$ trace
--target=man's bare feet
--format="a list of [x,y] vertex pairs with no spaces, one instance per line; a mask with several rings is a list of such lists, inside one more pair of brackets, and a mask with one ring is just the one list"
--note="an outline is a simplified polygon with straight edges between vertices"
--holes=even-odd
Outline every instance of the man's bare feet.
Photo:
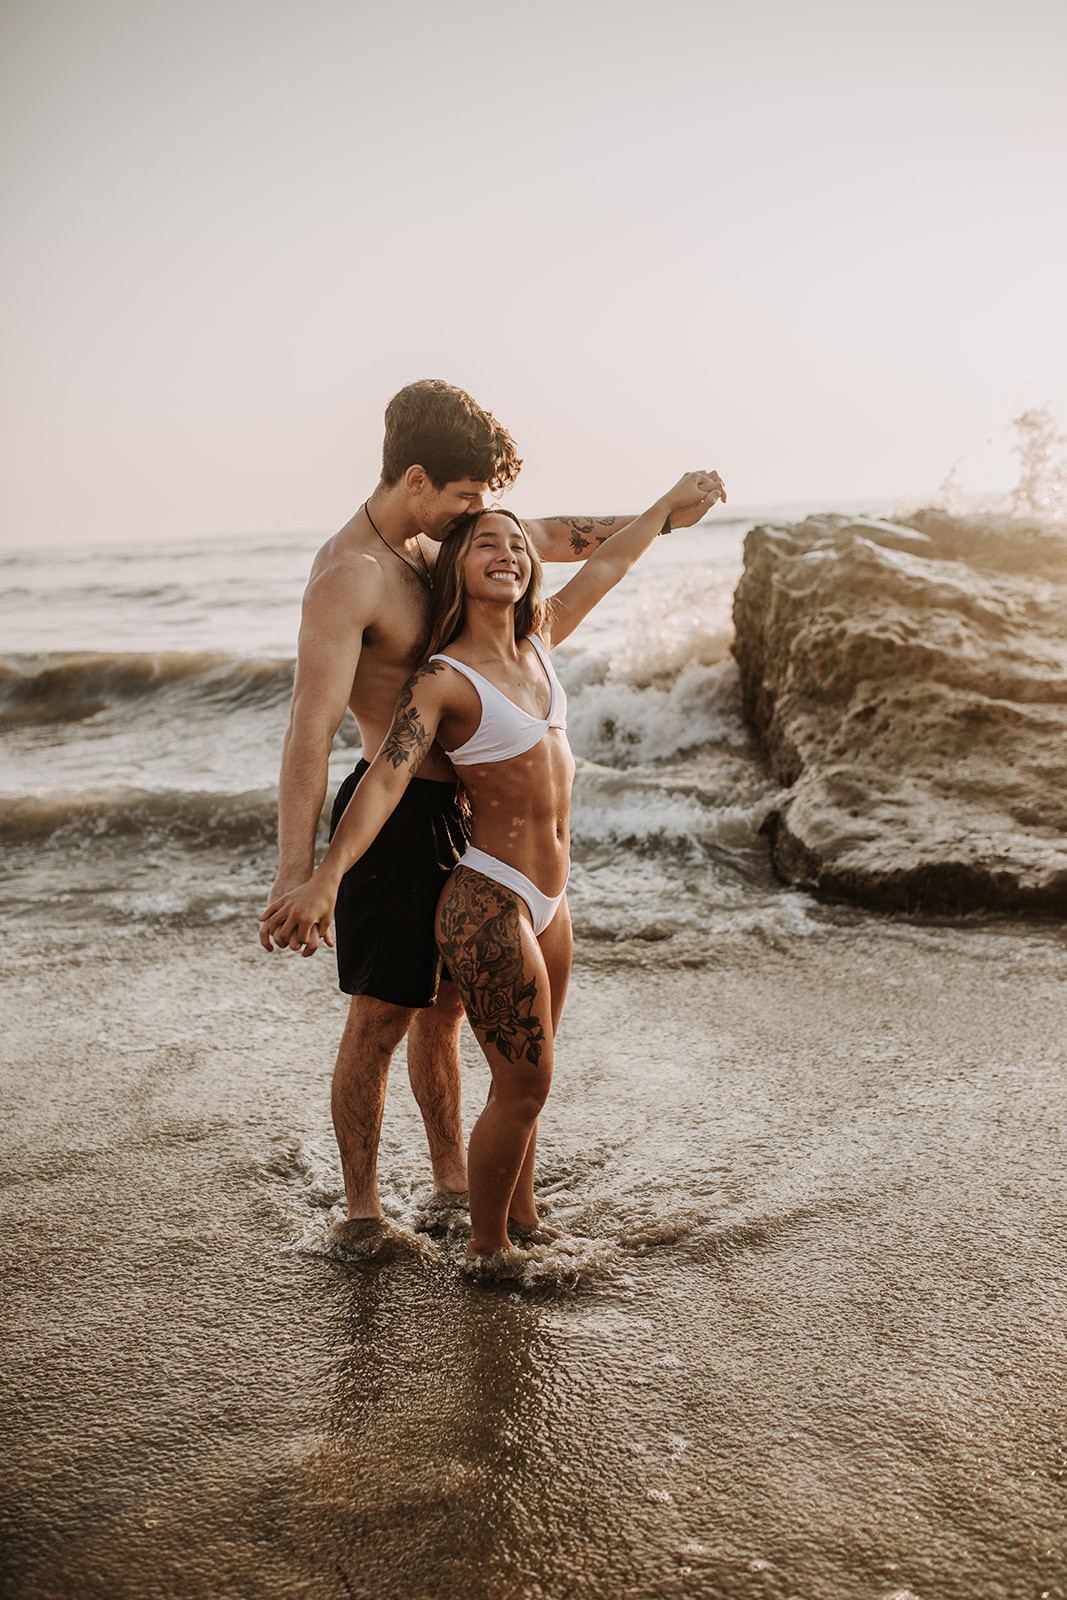
[[457,1232],[469,1232],[470,1227],[468,1194],[466,1190],[458,1191],[437,1190],[416,1205],[412,1224],[416,1231],[434,1236],[441,1236]]
[[344,1252],[346,1256],[366,1259],[382,1263],[418,1253],[419,1243],[415,1236],[385,1216],[368,1218],[347,1218],[333,1222],[327,1233],[327,1246]]
[[467,1171],[465,1151],[461,1148],[457,1156],[432,1160],[432,1175],[435,1191],[443,1193],[466,1193],[467,1185]]

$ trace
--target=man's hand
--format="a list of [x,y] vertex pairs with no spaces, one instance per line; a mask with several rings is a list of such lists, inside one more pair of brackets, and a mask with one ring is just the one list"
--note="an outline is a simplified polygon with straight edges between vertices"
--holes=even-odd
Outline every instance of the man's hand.
[[[718,501],[725,503],[727,498],[725,486],[718,472],[712,471],[706,474],[691,474],[682,484],[688,483],[692,479],[703,479],[710,483],[711,487],[706,489],[701,498],[690,504],[671,511],[670,518],[672,530],[692,526],[700,522],[703,518]],[[694,492],[705,488],[705,483],[693,483]]]
[[334,944],[332,920],[337,891],[336,886],[316,872],[306,881],[279,895],[272,889],[271,901],[259,917],[260,926],[259,939],[265,950],[284,949],[301,952],[305,957],[314,954],[321,943],[331,948]]
[[[294,873],[284,873],[279,869],[268,895],[268,907],[280,904],[284,896],[301,886],[308,879],[308,871]],[[273,952],[274,946],[268,928],[261,914],[259,921],[258,938],[263,948]]]

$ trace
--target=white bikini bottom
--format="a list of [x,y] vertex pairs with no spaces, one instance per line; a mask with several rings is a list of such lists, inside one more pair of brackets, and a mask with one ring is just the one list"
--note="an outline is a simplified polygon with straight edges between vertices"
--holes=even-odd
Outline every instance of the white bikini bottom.
[[530,913],[535,935],[539,936],[549,927],[566,892],[566,883],[558,895],[550,897],[541,892],[522,872],[475,847],[469,846],[457,865],[468,867],[515,893],[526,905]]

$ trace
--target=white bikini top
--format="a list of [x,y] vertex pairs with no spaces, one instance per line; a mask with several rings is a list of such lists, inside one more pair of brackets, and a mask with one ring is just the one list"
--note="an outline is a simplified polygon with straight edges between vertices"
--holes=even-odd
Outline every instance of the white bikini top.
[[547,717],[540,719],[524,711],[487,679],[464,663],[446,654],[435,654],[428,659],[445,661],[470,681],[478,692],[482,707],[482,716],[474,735],[462,746],[446,752],[455,764],[471,765],[477,762],[496,763],[524,753],[537,745],[550,728],[566,729],[567,700],[565,692],[551,664],[548,653],[538,637],[529,634],[528,638],[542,664],[551,689],[551,701]]

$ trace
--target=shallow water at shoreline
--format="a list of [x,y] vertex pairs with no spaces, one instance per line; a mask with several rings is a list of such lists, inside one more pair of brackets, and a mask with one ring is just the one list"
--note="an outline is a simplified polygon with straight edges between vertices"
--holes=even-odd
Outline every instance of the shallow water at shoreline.
[[[330,966],[159,929],[98,941],[83,929],[5,958],[12,1017],[4,1046],[6,1170],[0,1238],[5,1281],[5,1593],[21,1596],[475,1596],[666,1595],[965,1600],[1066,1593],[1062,1235],[1064,1103],[1062,997],[1067,955],[1061,929],[1045,924],[931,925],[857,915],[850,931],[831,927],[777,951],[757,934],[723,939],[716,964],[658,964],[666,948],[634,945],[627,964],[580,963],[561,1034],[557,1080],[541,1125],[541,1185],[574,1245],[532,1251],[527,1282],[487,1288],[463,1281],[458,1237],[379,1265],[333,1260],[321,1250],[338,1179],[327,1114],[328,1072],[343,1012]],[[426,1185],[422,1132],[399,1061],[393,1072],[381,1158],[385,1203],[404,1230]],[[486,1086],[470,1036],[464,1075],[468,1124]]]

